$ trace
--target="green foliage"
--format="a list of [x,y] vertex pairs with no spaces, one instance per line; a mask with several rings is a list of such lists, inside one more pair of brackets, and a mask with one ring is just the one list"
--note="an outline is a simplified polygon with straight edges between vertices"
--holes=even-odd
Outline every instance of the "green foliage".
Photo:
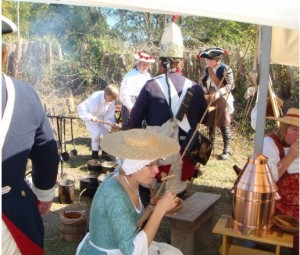
[[184,35],[192,41],[197,42],[201,45],[206,44],[206,45],[217,46],[221,47],[226,48],[231,45],[236,45],[241,43],[240,41],[245,35],[245,34],[253,25],[232,21],[200,17],[185,17],[181,25],[182,26]]
[[[46,45],[52,45],[47,63],[36,67],[32,65],[34,58],[38,58],[44,54],[42,49],[21,50],[29,55],[22,56],[21,61],[22,70],[17,74],[34,85],[46,91],[52,87],[60,93],[71,92],[76,95],[103,88],[109,83],[120,83],[125,72],[133,67],[134,60],[132,56],[137,49],[146,49],[156,54],[159,50],[161,36],[166,25],[170,20],[171,16],[113,9],[54,4],[41,4],[22,2],[19,4],[20,30],[20,37],[30,43],[34,41],[44,41]],[[179,26],[181,27],[189,63],[193,61],[193,55],[207,47],[218,46],[227,49],[229,53],[225,58],[225,62],[232,68],[235,76],[235,88],[234,92],[236,108],[243,111],[248,101],[242,98],[247,87],[254,85],[251,75],[255,47],[256,26],[239,22],[191,16],[182,16],[178,21]],[[287,67],[272,64],[270,73],[274,82],[275,92],[279,94],[281,98],[289,101],[289,105],[299,103],[299,91],[298,84],[299,70],[288,71]],[[16,22],[18,4],[11,1],[3,1],[2,6],[4,15]],[[188,70],[188,77],[197,81],[204,69],[205,64],[198,63]],[[13,42],[17,40],[16,35],[6,36],[5,40]],[[156,66],[155,73],[160,68]],[[11,60],[15,57],[12,52]],[[33,60],[30,63],[27,59]]]
[[165,15],[154,14],[138,12],[131,11],[118,9],[103,9],[103,11],[106,15],[110,17],[114,17],[114,24],[112,28],[115,34],[117,34],[122,38],[127,41],[131,43],[138,43],[149,47],[154,46],[159,46],[160,39],[163,31],[165,27],[167,20],[167,16]]
[[[20,34],[26,34],[27,29],[30,27],[29,17],[32,15],[31,10],[31,5],[30,3],[9,1],[4,0],[3,2],[2,0],[2,15],[12,20],[18,27]],[[19,13],[19,24],[17,19],[18,15],[18,9],[20,10]]]

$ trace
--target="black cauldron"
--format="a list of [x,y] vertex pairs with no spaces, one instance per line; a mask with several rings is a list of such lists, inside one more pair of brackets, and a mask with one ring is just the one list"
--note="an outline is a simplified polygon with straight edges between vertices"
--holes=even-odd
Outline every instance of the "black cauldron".
[[94,195],[99,185],[99,181],[97,176],[95,175],[87,175],[80,178],[80,191],[82,196],[86,196],[92,198],[93,198]]
[[88,160],[87,164],[88,170],[93,171],[100,172],[102,171],[102,167],[101,165],[102,161],[100,160],[94,159],[90,159],[92,160]]

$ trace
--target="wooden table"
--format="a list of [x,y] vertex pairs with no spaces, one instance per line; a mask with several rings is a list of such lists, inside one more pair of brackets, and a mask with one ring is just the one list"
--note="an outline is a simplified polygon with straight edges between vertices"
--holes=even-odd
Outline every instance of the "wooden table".
[[[280,232],[274,230],[272,234],[266,237],[262,237],[250,236],[243,235],[236,232],[231,229],[231,216],[226,215],[222,215],[216,224],[212,231],[214,234],[218,234],[222,235],[222,245],[220,249],[220,254],[223,255],[234,255],[232,254],[239,255],[280,255],[280,251],[281,247],[285,247],[292,248],[293,246],[293,235],[288,233]],[[246,240],[250,240],[256,242],[273,245],[275,246],[275,252],[264,251],[259,249],[250,248],[232,244],[232,238],[237,238]]]
[[194,247],[195,243],[199,238],[203,239],[210,238],[210,234],[213,226],[212,222],[214,209],[216,204],[221,196],[216,194],[197,192],[195,192],[192,196],[183,201],[183,208],[178,212],[174,214],[170,215],[166,215],[163,217],[171,222],[171,244],[181,250],[184,255],[194,255]]

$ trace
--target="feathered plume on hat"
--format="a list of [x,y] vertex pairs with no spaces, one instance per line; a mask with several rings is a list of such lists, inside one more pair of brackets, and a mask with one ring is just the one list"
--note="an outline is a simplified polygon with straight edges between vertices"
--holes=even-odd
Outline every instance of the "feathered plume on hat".
[[206,49],[202,52],[201,52],[198,54],[196,56],[197,59],[204,58],[211,59],[222,56],[223,55],[227,55],[228,53],[227,51],[221,48],[217,47],[212,47],[214,48],[210,48]]
[[180,29],[177,24],[175,24],[176,20],[180,17],[178,16],[173,16],[172,18],[172,22],[166,27],[162,36],[160,44],[160,57],[164,57],[169,58],[167,57],[179,58],[183,58],[184,49],[183,42],[182,34]]

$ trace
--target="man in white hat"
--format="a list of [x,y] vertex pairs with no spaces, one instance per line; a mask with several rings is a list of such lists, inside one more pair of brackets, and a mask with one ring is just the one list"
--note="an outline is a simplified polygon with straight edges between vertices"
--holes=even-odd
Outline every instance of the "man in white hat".
[[[207,106],[203,90],[199,85],[183,76],[181,72],[183,65],[183,40],[180,29],[173,21],[165,30],[162,36],[160,48],[160,60],[164,74],[149,81],[144,85],[131,112],[130,118],[131,118],[130,124],[131,128],[141,128],[142,122],[146,122],[147,128],[166,135],[178,141],[182,145],[189,131],[196,128],[201,119],[205,122],[208,116],[203,116],[206,110]],[[175,178],[167,182],[166,186],[166,190],[172,190],[178,194],[184,192],[186,188],[188,180],[192,178],[195,168],[194,164],[190,158],[185,155],[182,159],[179,153],[174,156],[165,159],[158,175],[158,180],[165,175],[175,174]],[[175,118],[188,88],[192,88],[194,92],[187,111],[181,120]]]
[[[59,159],[57,144],[53,136],[53,132],[48,119],[45,113],[38,96],[31,86],[19,80],[17,80],[2,73],[1,91],[2,103],[1,133],[2,163],[2,254],[16,255],[17,254],[31,254],[40,255],[44,254],[44,226],[41,216],[45,215],[50,209],[55,193],[55,187],[58,170]],[[2,35],[13,32],[17,30],[16,26],[8,19],[2,16]],[[25,172],[28,159],[32,160],[32,186],[31,188],[25,180]]]
[[148,71],[150,64],[155,62],[154,58],[148,53],[144,51],[139,51],[133,56],[137,62],[135,67],[130,71],[126,73],[121,83],[120,92],[120,100],[122,104],[121,116],[122,120],[122,129],[129,129],[129,118],[131,110],[133,107],[137,97],[139,94],[142,88],[147,81],[151,79],[151,75]]

